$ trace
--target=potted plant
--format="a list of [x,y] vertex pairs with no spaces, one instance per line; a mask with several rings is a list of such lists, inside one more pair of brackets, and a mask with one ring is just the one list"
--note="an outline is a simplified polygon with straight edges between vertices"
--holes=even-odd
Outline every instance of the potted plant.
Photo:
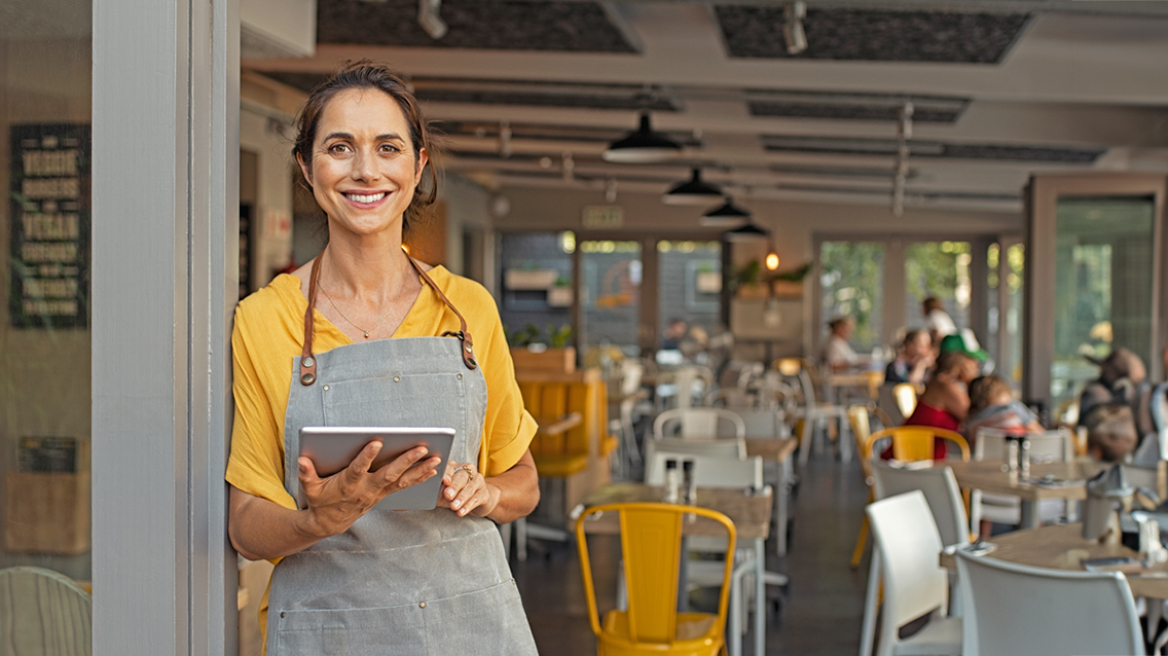
[[541,339],[540,329],[533,324],[529,323],[511,334],[510,339],[512,358],[517,375],[522,376],[523,372],[532,373],[571,373],[575,372],[576,352],[574,347],[567,345],[573,335],[570,325],[564,324],[557,328],[553,325],[548,325],[546,339]]

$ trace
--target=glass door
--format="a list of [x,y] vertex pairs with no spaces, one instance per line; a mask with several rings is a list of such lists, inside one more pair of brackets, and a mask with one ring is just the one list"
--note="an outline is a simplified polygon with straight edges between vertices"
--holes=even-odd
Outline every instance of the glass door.
[[827,334],[826,323],[838,317],[850,317],[854,322],[854,331],[849,341],[855,350],[863,353],[883,344],[883,308],[885,244],[878,242],[844,241],[824,241],[820,247],[821,326],[817,326],[818,342],[823,343]]
[[925,328],[927,319],[922,309],[925,299],[936,298],[941,304],[941,311],[948,315],[958,330],[970,327],[971,281],[970,277],[971,243],[964,241],[931,241],[908,243],[905,249],[906,305],[905,326],[911,328]]
[[1100,370],[1087,359],[1104,357],[1118,348],[1127,348],[1143,360],[1150,380],[1162,379],[1161,332],[1166,324],[1163,276],[1164,203],[1168,179],[1156,174],[1035,175],[1029,187],[1029,211],[1025,269],[1024,392],[1028,399],[1046,402],[1054,413],[1077,398],[1085,382],[1098,377]]
[[[658,273],[657,304],[658,348],[665,350],[698,350],[706,346],[709,337],[720,331],[721,245],[718,241],[657,241]],[[694,354],[684,353],[688,358]]]

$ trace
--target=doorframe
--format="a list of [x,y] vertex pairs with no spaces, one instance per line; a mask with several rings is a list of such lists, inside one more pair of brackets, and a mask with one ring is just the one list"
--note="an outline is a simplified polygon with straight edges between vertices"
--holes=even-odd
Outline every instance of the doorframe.
[[92,331],[93,611],[93,653],[231,656],[237,653],[237,561],[227,536],[227,486],[224,481],[231,413],[229,332],[238,290],[239,2],[206,0],[108,0],[93,3]]
[[1161,361],[1157,357],[1166,343],[1163,332],[1168,325],[1168,287],[1164,283],[1164,256],[1166,252],[1165,199],[1168,194],[1168,176],[1152,174],[1117,172],[1067,173],[1031,175],[1027,189],[1025,300],[1023,339],[1023,393],[1025,399],[1042,401],[1049,407],[1054,344],[1054,308],[1056,281],[1057,204],[1060,197],[1152,196],[1154,204],[1153,245],[1152,315],[1154,323],[1150,332],[1152,362],[1146,363],[1150,380],[1160,380],[1163,374]]

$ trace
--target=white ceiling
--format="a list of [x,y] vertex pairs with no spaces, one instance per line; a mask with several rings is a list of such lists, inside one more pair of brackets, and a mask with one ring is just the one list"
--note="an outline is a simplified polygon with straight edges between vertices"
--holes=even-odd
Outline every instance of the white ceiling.
[[[609,15],[641,52],[620,54],[318,44],[314,57],[303,59],[257,59],[243,62],[246,69],[276,73],[303,72],[328,73],[344,60],[366,57],[387,62],[410,77],[650,85],[681,101],[682,111],[653,114],[655,129],[699,133],[704,147],[686,149],[684,159],[716,165],[704,177],[753,196],[887,204],[891,188],[892,156],[766,151],[758,135],[774,135],[894,139],[896,122],[750,116],[742,89],[948,96],[972,99],[956,123],[916,123],[913,140],[968,144],[1103,148],[1107,152],[1093,164],[913,158],[907,202],[936,203],[936,195],[951,196],[945,204],[1017,212],[1021,188],[1031,172],[1086,169],[1168,169],[1168,2],[1029,2],[1002,0],[978,3],[911,0],[878,3],[882,8],[967,8],[1032,11],[1034,16],[1000,64],[919,63],[729,58],[709,3],[639,0],[607,3]],[[511,158],[449,157],[447,166],[503,187],[595,187],[610,177],[620,180],[620,188],[662,193],[670,180],[686,177],[684,164],[644,166],[606,164],[596,159],[605,146],[599,141],[513,139]],[[636,124],[636,111],[430,101],[425,108],[430,119],[630,129]],[[451,137],[448,147],[457,152],[498,153],[500,140],[493,134]],[[577,179],[565,180],[559,173],[564,152],[573,154]],[[809,7],[873,7],[874,3],[811,0]],[[888,178],[847,175],[846,168],[888,169]],[[531,11],[538,12],[542,3],[533,1]]]

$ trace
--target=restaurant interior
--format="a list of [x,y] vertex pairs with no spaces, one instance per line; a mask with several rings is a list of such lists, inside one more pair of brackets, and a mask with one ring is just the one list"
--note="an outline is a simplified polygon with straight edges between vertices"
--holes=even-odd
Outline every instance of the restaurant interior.
[[[239,297],[312,259],[325,244],[322,215],[291,157],[294,117],[310,91],[346,60],[386,62],[405,77],[439,135],[439,203],[406,237],[410,254],[481,283],[496,298],[524,403],[539,427],[531,448],[540,476],[541,503],[531,516],[499,528],[541,654],[1160,654],[1168,640],[1168,425],[1168,73],[1168,2],[1077,0],[241,0]],[[39,473],[20,471],[15,440],[56,412],[59,434],[87,435],[89,387],[44,384],[54,401],[28,404],[40,372],[21,371],[34,385],[4,402],[5,523],[53,520],[57,530],[6,532],[0,566],[43,565],[77,581],[90,580],[87,454],[81,453],[72,497],[33,505]],[[43,371],[87,357],[87,340],[19,332],[12,305],[0,325],[0,344],[37,354]],[[261,654],[258,614],[273,565],[239,559],[239,655]],[[66,82],[22,78],[22,59],[68,63],[71,51],[20,48],[4,33],[5,90]],[[88,107],[81,91],[52,121],[86,121]],[[5,109],[3,139],[26,117]],[[16,174],[1,164],[0,185]]]

